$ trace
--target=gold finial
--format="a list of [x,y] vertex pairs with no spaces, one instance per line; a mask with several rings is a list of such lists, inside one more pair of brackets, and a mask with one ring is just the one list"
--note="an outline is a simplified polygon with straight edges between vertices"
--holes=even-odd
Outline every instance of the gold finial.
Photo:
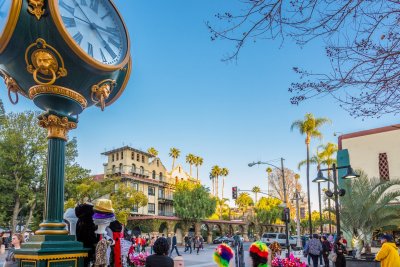
[[29,0],[28,7],[28,11],[38,19],[36,20],[40,20],[41,16],[44,15],[45,11],[45,9],[43,9],[44,5],[44,0]]
[[67,141],[67,135],[69,130],[74,129],[78,126],[75,122],[70,122],[67,117],[61,117],[61,118],[55,115],[44,115],[39,121],[39,126],[40,126],[47,129],[48,130],[48,134],[47,138],[58,138]]

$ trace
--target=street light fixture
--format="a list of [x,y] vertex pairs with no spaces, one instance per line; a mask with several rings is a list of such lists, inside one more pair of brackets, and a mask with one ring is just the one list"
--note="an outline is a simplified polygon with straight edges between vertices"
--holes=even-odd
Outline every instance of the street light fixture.
[[[358,174],[354,172],[350,165],[337,167],[335,163],[334,165],[333,163],[332,168],[320,169],[317,176],[313,181],[313,182],[320,183],[325,182],[329,182],[333,183],[334,187],[334,193],[329,190],[324,193],[329,197],[335,196],[335,208],[336,220],[337,236],[340,236],[340,219],[339,204],[338,197],[340,196],[344,196],[345,194],[345,190],[343,189],[339,189],[338,187],[337,174],[337,170],[340,169],[347,169],[347,172],[345,176],[341,177],[343,179],[347,179],[356,178],[360,176]],[[324,177],[322,171],[333,171],[333,181]]]
[[[286,183],[284,171],[284,167],[283,163],[284,159],[282,158],[280,158],[281,163],[281,167],[279,167],[269,162],[261,162],[261,161],[249,163],[248,165],[249,167],[253,167],[255,165],[259,165],[263,164],[264,165],[268,165],[277,169],[281,170],[282,174],[282,178],[284,194],[284,204],[287,205],[287,200],[286,187]],[[289,236],[289,229],[288,220],[285,220],[285,226],[286,242],[286,246],[288,250],[287,257],[289,258],[290,253]]]

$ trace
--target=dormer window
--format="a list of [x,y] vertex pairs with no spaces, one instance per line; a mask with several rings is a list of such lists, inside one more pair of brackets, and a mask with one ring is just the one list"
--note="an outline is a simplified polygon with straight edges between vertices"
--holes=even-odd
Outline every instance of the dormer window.
[[157,162],[155,163],[157,163],[157,167],[159,167],[159,160],[157,158]]
[[123,150],[121,153],[121,159],[123,159]]

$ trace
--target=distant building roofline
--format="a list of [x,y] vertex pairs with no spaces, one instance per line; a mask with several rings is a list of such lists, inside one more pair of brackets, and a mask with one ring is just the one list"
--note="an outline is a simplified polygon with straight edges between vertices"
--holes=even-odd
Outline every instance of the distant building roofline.
[[147,152],[143,151],[142,151],[138,149],[128,146],[125,146],[118,148],[101,153],[101,155],[107,155],[111,154],[125,150],[130,150],[134,152],[143,154],[151,158],[153,157],[155,157]]
[[338,146],[339,150],[342,150],[342,141],[345,139],[349,139],[359,137],[387,132],[396,130],[400,130],[400,124],[393,124],[395,125],[391,125],[383,127],[366,130],[364,130],[356,132],[344,134],[339,136],[338,139]]

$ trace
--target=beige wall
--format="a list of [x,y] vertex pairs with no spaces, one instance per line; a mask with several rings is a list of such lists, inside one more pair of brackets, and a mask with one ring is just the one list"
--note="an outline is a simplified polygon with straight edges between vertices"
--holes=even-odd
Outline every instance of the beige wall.
[[373,134],[350,138],[342,139],[342,149],[348,149],[351,166],[355,169],[362,169],[370,177],[379,177],[379,153],[386,153],[388,160],[390,178],[400,178],[400,129],[396,130]]

